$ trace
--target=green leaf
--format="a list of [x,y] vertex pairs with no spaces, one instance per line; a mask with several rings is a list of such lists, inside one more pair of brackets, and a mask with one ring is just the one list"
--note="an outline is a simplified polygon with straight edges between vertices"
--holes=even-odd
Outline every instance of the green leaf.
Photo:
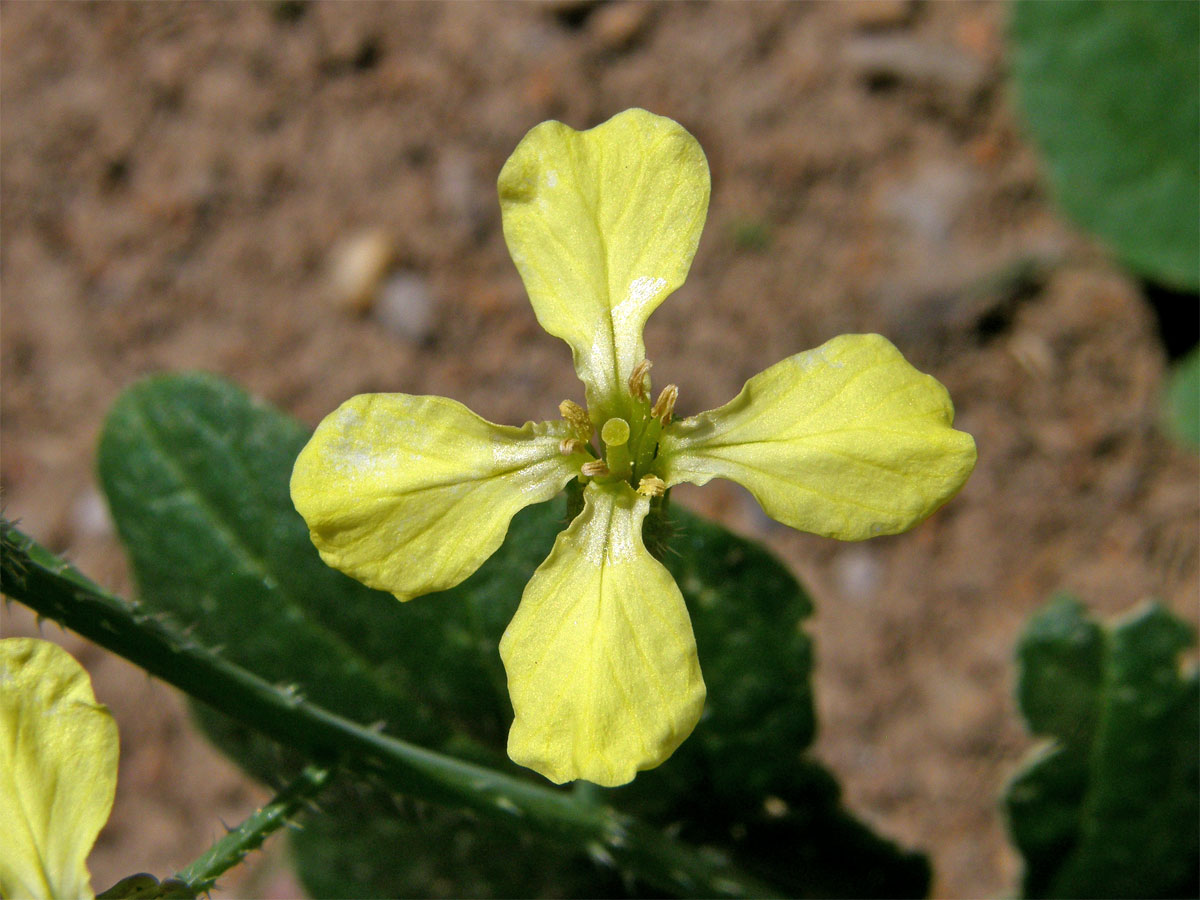
[[1200,5],[1193,2],[1132,2],[1081,0],[1022,0],[1014,6],[1011,31],[1015,44],[1013,67],[1019,101],[1032,134],[1043,154],[1056,196],[1071,217],[1112,246],[1125,263],[1148,278],[1193,291],[1200,287],[1200,82]]
[[1102,687],[1105,646],[1102,627],[1084,617],[1084,609],[1064,595],[1030,622],[1017,652],[1022,673],[1017,690],[1019,704],[1031,730],[1036,734],[1050,735],[1086,754],[1090,748],[1098,714],[1097,693]]
[[[167,613],[202,643],[223,645],[222,655],[360,722],[386,721],[390,733],[540,783],[545,781],[509,763],[503,751],[512,714],[497,646],[530,577],[567,523],[564,499],[527,508],[515,516],[504,544],[474,575],[451,590],[402,604],[323,566],[287,493],[292,461],[308,436],[303,427],[215,377],[185,374],[151,379],[130,389],[115,405],[101,441],[101,477],[142,589],[143,606]],[[742,859],[794,896],[918,896],[928,889],[928,864],[873,835],[841,808],[836,784],[826,772],[803,757],[815,731],[810,687],[812,645],[800,626],[811,605],[795,579],[765,550],[681,510],[672,513],[676,533],[664,558],[689,607],[709,695],[702,721],[670,760],[621,789],[598,792],[598,798],[659,827],[676,826],[730,859]],[[611,895],[629,889],[628,873],[608,866],[606,850],[572,856],[549,847],[514,823],[506,828],[470,814],[362,787],[322,799],[324,812],[291,838],[300,873],[314,896]],[[249,733],[210,713],[202,717],[221,747],[259,775],[277,774],[283,761],[275,748],[248,739]]]
[[103,892],[97,895],[97,900],[195,900],[197,893],[191,890],[188,885],[176,879],[164,879],[160,881],[153,875],[146,873],[138,873],[122,879]]
[[1190,628],[1157,604],[1147,604],[1106,630],[1087,619],[1081,604],[1068,597],[1058,597],[1030,623],[1018,648],[1021,670],[1017,696],[1032,731],[1050,738],[1010,783],[1006,796],[1010,830],[1026,861],[1024,892],[1028,897],[1168,897],[1197,895],[1200,852],[1198,793],[1200,789],[1200,681],[1195,670],[1181,677],[1177,656],[1195,640]]
[[620,896],[623,892],[620,872],[609,866],[599,867],[588,856],[564,857],[521,827],[497,828],[469,815],[408,800],[397,801],[379,791],[347,784],[327,807],[335,814],[308,817],[304,829],[292,835],[293,858],[300,876],[312,897],[354,898],[411,897],[453,898],[470,897],[565,897]]
[[1165,399],[1167,425],[1170,432],[1184,445],[1194,450],[1200,450],[1200,348],[1195,348],[1175,365],[1167,384]]

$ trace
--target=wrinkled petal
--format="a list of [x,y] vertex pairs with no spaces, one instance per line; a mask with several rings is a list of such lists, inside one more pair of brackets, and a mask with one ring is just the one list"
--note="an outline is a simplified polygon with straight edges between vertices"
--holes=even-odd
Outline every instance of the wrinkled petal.
[[769,516],[793,528],[849,541],[901,532],[928,516],[957,493],[974,467],[977,453],[971,435],[952,429],[953,409],[946,389],[932,377],[915,370],[889,341],[878,335],[842,335],[817,348],[792,356],[750,379],[736,398],[723,407],[669,425],[660,443],[659,473],[670,486],[684,481],[703,484],[715,477],[729,478],[749,489]]
[[118,728],[107,709],[96,702],[87,673],[68,653],[52,643],[28,638],[0,639],[0,896],[8,898],[72,898],[93,896],[85,860],[110,813],[116,788],[118,757]]
[[707,161],[697,141],[675,121],[633,108],[588,131],[578,132],[555,120],[538,125],[525,136],[501,171],[498,182],[505,238],[541,326],[571,345],[577,372],[586,385],[589,407],[600,419],[620,413],[615,397],[643,356],[642,328],[649,315],[686,277],[701,233],[709,199],[710,183]]
[[581,778],[607,787],[628,783],[638,771],[660,765],[691,732],[701,714],[705,693],[689,616],[680,592],[668,570],[645,550],[640,531],[649,503],[626,484],[599,486],[592,482],[585,490],[585,509],[558,538],[549,557],[535,573],[500,644],[515,715],[508,743],[509,757],[559,783]]
[[491,424],[455,401],[440,397],[369,393],[352,398],[323,420],[297,459],[290,482],[293,504],[308,524],[313,541],[325,562],[374,588],[389,591],[402,600],[454,586],[472,574],[502,543],[512,517],[523,507],[552,498],[576,474],[558,448],[566,432],[563,423],[528,423],[520,428]]

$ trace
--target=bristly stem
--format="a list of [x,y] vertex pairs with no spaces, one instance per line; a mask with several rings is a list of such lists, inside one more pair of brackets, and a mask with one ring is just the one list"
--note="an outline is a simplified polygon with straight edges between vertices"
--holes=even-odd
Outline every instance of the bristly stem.
[[583,803],[569,794],[421,748],[345,719],[226,660],[137,606],[108,593],[0,517],[0,588],[8,596],[119,655],[209,706],[308,756],[316,765],[343,765],[347,770],[379,778],[396,792],[521,827],[565,849],[609,863],[634,878],[673,896],[779,896],[779,891],[743,873],[719,855],[690,846],[605,805]]
[[240,862],[249,852],[258,848],[270,834],[288,824],[292,817],[313,799],[328,782],[330,770],[315,766],[308,766],[267,804],[260,808],[210,847],[207,852],[174,877],[182,881],[194,895],[211,891],[220,875]]
[[241,862],[249,852],[258,849],[271,834],[290,823],[292,817],[313,799],[327,783],[330,776],[329,770],[309,765],[270,802],[257,810],[210,847],[200,858],[174,876],[161,881],[147,873],[139,873],[122,879],[96,896],[98,900],[192,900],[211,891],[221,875]]

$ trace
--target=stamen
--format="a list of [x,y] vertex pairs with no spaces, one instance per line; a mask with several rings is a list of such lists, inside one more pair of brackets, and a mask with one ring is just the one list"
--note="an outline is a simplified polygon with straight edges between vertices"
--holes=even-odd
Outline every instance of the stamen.
[[647,377],[652,364],[647,360],[643,360],[635,366],[628,379],[628,386],[632,396],[644,402],[649,400],[649,386],[647,382]]
[[577,438],[565,438],[560,441],[559,447],[561,455],[570,456],[586,450],[586,444],[581,440]]
[[651,410],[651,417],[661,420],[664,425],[670,422],[678,395],[678,387],[671,383],[663,389]]
[[644,496],[652,498],[661,496],[665,493],[666,487],[666,482],[654,474],[647,474],[641,478],[637,490],[638,493]]
[[592,460],[583,464],[580,469],[581,474],[588,477],[602,477],[611,474],[607,465],[603,460]]
[[564,400],[559,406],[560,413],[573,430],[576,436],[585,443],[590,440],[592,433],[592,425],[586,410],[578,404],[570,400]]

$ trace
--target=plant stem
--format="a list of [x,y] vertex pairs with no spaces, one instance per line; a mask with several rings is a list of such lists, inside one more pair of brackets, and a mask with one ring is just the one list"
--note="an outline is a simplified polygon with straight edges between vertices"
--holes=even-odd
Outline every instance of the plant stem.
[[0,588],[8,596],[119,655],[215,709],[308,756],[314,763],[324,766],[340,764],[353,771],[375,775],[395,791],[529,829],[548,840],[618,868],[660,890],[675,896],[778,896],[770,886],[740,872],[717,853],[683,843],[605,805],[582,803],[566,791],[555,790],[415,746],[364,727],[305,700],[296,691],[270,684],[170,627],[163,619],[105,591],[0,517]]
[[267,804],[259,809],[210,847],[208,851],[174,877],[185,883],[193,895],[210,891],[220,875],[237,864],[251,851],[257,849],[270,834],[282,827],[323,788],[329,778],[329,770],[314,766],[309,766]]

